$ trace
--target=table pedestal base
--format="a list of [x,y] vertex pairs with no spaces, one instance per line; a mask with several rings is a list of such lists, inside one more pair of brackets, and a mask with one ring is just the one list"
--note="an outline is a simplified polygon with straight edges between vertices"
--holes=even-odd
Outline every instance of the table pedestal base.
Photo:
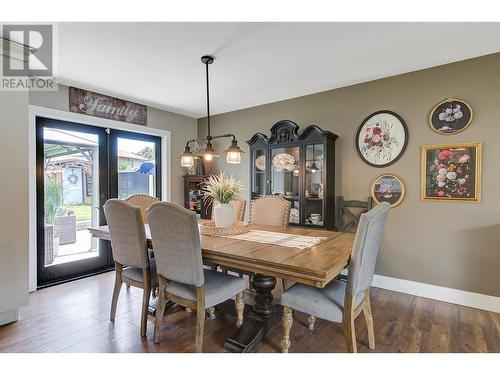
[[[274,305],[272,291],[276,284],[276,278],[260,274],[257,274],[253,276],[252,285],[256,292],[255,298],[255,305],[251,306],[246,306],[243,324],[234,335],[226,339],[224,346],[228,351],[239,353],[250,352],[256,343],[260,342],[270,327],[279,322],[281,317],[281,309]],[[221,309],[228,311],[228,307],[226,303],[226,308]],[[234,307],[232,307],[232,315],[234,315]]]

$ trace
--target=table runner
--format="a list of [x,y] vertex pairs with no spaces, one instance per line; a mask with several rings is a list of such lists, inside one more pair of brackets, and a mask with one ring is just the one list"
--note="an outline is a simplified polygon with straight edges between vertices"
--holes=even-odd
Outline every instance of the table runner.
[[250,230],[250,232],[242,234],[234,235],[220,236],[222,237],[240,240],[262,243],[277,245],[288,247],[298,248],[300,250],[305,250],[327,239],[327,237],[316,237],[275,232],[255,230]]

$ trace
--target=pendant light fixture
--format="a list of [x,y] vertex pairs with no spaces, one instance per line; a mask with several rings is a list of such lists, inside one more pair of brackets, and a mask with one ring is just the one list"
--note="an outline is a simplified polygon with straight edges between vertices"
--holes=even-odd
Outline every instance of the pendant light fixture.
[[209,87],[209,72],[208,65],[214,63],[214,57],[206,55],[201,57],[201,62],[205,64],[206,76],[207,113],[207,134],[206,138],[189,140],[186,144],[184,152],[181,155],[181,166],[186,167],[192,167],[194,164],[194,155],[190,149],[189,144],[195,141],[208,141],[202,155],[205,161],[210,161],[215,157],[219,157],[213,147],[211,141],[214,139],[232,137],[231,146],[223,152],[226,154],[226,162],[229,164],[241,164],[241,154],[244,153],[238,145],[234,134],[228,134],[213,136],[211,134],[210,104]]

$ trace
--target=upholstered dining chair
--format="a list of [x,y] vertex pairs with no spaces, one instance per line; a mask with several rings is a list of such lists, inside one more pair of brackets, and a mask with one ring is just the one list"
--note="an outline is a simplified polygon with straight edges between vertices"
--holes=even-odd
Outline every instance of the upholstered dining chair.
[[117,303],[121,288],[122,282],[140,288],[144,290],[143,295],[140,336],[146,335],[148,309],[151,291],[157,287],[158,282],[154,259],[149,259],[147,241],[142,213],[140,208],[122,200],[116,199],[109,199],[104,206],[104,210],[111,239],[112,252],[115,264],[115,284],[113,292],[110,316],[110,320],[114,321],[116,313]]
[[[263,225],[276,226],[287,228],[289,224],[289,219],[291,206],[291,202],[279,196],[273,195],[267,195],[251,201],[250,208],[250,223]],[[284,292],[287,288],[287,284],[282,278],[282,287]],[[249,275],[251,284],[252,275]]]
[[363,311],[367,326],[369,346],[371,350],[375,350],[375,342],[373,322],[370,300],[370,286],[372,282],[376,260],[384,227],[390,206],[387,202],[382,202],[368,212],[361,215],[358,228],[356,234],[349,266],[348,283],[335,279],[322,289],[299,284],[294,285],[281,295],[281,303],[284,307],[282,319],[283,337],[281,342],[282,352],[288,352],[290,345],[290,332],[293,322],[292,311],[297,310],[310,315],[308,322],[310,329],[314,327],[314,317],[318,317],[323,319],[342,324],[348,352],[357,352],[357,348],[354,321],[357,316]]
[[148,218],[146,212],[147,209],[154,203],[160,200],[159,198],[143,194],[134,194],[123,200],[133,205],[141,208],[141,211],[143,218],[144,223],[147,224],[148,222]]
[[[246,209],[246,200],[244,199],[236,199],[230,202],[234,209],[234,220],[239,221],[243,221]],[[211,217],[214,218],[214,204],[212,204],[212,206]]]
[[279,196],[273,195],[268,195],[251,201],[250,208],[250,223],[253,224],[267,225],[271,226],[288,227],[291,206],[291,202]]
[[199,228],[196,214],[173,203],[165,202],[159,202],[152,205],[148,210],[149,222],[157,266],[159,282],[159,301],[156,313],[154,336],[155,343],[160,343],[160,327],[167,299],[180,305],[197,311],[197,317],[195,347],[195,352],[202,352],[205,310],[229,299],[235,296],[235,308],[237,317],[236,326],[241,326],[243,319],[243,291],[246,285],[242,278],[203,268]]

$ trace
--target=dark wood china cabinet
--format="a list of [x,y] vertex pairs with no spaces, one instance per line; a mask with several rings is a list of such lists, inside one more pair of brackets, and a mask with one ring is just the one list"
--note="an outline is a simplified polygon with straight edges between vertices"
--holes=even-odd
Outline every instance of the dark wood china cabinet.
[[255,199],[265,195],[279,195],[291,202],[290,224],[303,226],[320,227],[328,229],[335,229],[335,140],[339,137],[330,131],[326,131],[315,125],[307,126],[299,135],[299,126],[294,122],[287,120],[282,120],[272,126],[270,138],[260,132],[256,134],[247,142],[250,147],[250,187],[251,199]]
[[203,184],[206,180],[208,176],[204,175],[184,175],[184,206],[185,208],[195,212],[203,219],[211,219],[212,204],[208,202],[203,200]]

